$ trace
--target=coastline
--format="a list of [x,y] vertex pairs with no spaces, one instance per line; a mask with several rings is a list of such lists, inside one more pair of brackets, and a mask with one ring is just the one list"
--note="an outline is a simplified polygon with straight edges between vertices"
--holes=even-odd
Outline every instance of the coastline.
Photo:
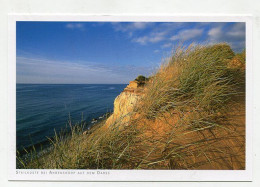
[[212,46],[198,47],[191,51],[177,51],[175,56],[153,76],[148,78],[147,85],[139,84],[138,80],[130,81],[129,85],[115,98],[113,114],[103,120],[102,116],[91,120],[93,125],[88,131],[76,126],[71,126],[71,136],[59,137],[57,134],[52,142],[54,148],[42,156],[37,155],[28,163],[21,162],[26,169],[38,168],[47,169],[159,169],[169,169],[176,170],[180,169],[215,170],[245,170],[245,100],[245,67],[244,54],[235,54],[227,44],[217,44]]
[[120,85],[108,84],[97,85],[93,84],[89,85],[45,85],[29,85],[17,85],[16,92],[16,146],[17,150],[22,150],[24,146],[26,149],[34,144],[39,144],[45,141],[46,137],[50,137],[54,136],[54,129],[58,132],[62,129],[66,128],[66,125],[70,120],[72,124],[81,123],[81,121],[87,122],[86,126],[92,126],[91,122],[93,118],[97,118],[99,120],[105,113],[113,111],[113,104],[115,97],[119,95],[124,88],[125,84]]

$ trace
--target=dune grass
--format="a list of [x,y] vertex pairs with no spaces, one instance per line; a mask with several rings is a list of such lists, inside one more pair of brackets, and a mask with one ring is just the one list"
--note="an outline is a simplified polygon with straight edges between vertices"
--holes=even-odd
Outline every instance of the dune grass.
[[186,50],[181,48],[177,48],[173,57],[161,67],[158,73],[153,77],[153,81],[147,86],[146,96],[144,97],[144,101],[140,108],[144,109],[143,111],[147,113],[147,117],[151,118],[155,117],[158,113],[166,111],[172,108],[185,109],[192,107],[200,108],[205,111],[222,110],[222,106],[223,106],[237,95],[241,95],[244,90],[241,88],[245,86],[244,76],[244,72],[234,68],[232,69],[227,66],[228,62],[235,56],[230,47],[225,44],[219,44],[210,47],[200,46],[194,48],[191,46]]
[[[51,139],[52,150],[38,157],[36,153],[28,159],[24,160],[18,157],[17,161],[20,168],[70,169],[244,169],[245,165],[244,160],[245,150],[243,105],[245,97],[245,72],[241,65],[245,63],[245,54],[235,55],[228,44],[223,43],[210,46],[191,46],[187,48],[178,47],[169,60],[162,64],[159,70],[149,79],[144,88],[144,94],[141,100],[129,114],[130,118],[129,122],[124,122],[118,118],[114,123],[107,126],[104,121],[94,127],[86,134],[81,125],[71,126],[71,132],[70,136],[60,134]],[[239,58],[241,63],[232,63],[233,58]],[[239,112],[232,113],[235,108],[242,108]],[[240,116],[233,119],[236,114]]]

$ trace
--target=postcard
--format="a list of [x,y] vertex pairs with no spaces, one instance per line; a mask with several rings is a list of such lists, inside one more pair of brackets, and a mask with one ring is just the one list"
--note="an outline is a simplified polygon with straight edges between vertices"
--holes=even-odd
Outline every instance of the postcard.
[[31,15],[9,15],[9,145],[9,180],[74,181],[252,181],[252,76],[252,31],[251,18],[246,16],[102,16],[76,15]]

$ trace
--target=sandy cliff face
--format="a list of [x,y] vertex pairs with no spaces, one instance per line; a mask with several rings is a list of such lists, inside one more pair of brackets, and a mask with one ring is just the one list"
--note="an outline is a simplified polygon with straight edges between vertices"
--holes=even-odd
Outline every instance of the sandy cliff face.
[[139,99],[142,97],[143,93],[143,83],[140,83],[136,81],[130,81],[129,85],[125,88],[123,92],[118,96],[116,98],[114,102],[114,111],[112,115],[107,119],[106,124],[108,126],[112,125],[110,124],[114,124],[118,121],[120,121],[120,124],[125,123],[126,123],[126,126],[130,118],[131,113],[132,113],[135,106]]

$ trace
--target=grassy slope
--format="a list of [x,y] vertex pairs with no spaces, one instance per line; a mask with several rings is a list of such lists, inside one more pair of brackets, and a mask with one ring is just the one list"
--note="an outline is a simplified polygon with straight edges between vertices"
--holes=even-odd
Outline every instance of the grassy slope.
[[156,74],[152,76],[145,88],[145,94],[131,115],[131,119],[127,124],[123,124],[119,119],[108,128],[102,124],[97,125],[89,134],[84,134],[80,128],[73,127],[72,136],[68,138],[57,136],[52,143],[54,148],[51,152],[38,158],[27,161],[21,161],[20,168],[80,168],[129,169],[245,169],[245,163],[245,67],[245,53],[235,55],[229,46],[225,44],[218,44],[213,46],[190,47],[186,49],[178,48],[169,61],[163,64]]

